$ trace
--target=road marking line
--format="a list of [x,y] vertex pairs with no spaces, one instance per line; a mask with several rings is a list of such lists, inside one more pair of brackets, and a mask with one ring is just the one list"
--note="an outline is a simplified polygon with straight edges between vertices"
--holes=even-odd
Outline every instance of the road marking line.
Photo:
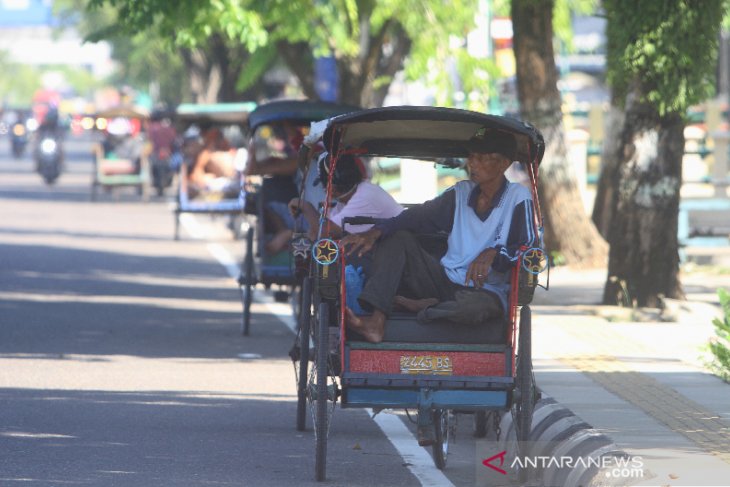
[[[399,417],[393,414],[382,413],[373,417],[372,409],[365,409],[368,414],[380,428],[386,437],[396,449],[410,471],[424,487],[454,487],[453,483],[439,470],[433,465],[433,461],[425,449],[419,446],[415,437]],[[291,307],[282,303],[276,303],[271,296],[254,293],[254,301],[262,305],[294,333],[296,328],[291,312]],[[219,244],[210,243],[205,246],[213,256],[226,270],[231,278],[237,281],[241,269],[227,250]],[[189,214],[183,214],[181,220],[181,224],[192,237],[198,239],[204,239],[206,233],[203,227]]]
[[454,485],[445,474],[436,468],[431,457],[424,448],[419,446],[414,436],[401,419],[397,415],[386,413],[380,413],[373,417],[373,411],[369,408],[365,410],[380,428],[403,459],[411,472],[424,487],[449,487]]

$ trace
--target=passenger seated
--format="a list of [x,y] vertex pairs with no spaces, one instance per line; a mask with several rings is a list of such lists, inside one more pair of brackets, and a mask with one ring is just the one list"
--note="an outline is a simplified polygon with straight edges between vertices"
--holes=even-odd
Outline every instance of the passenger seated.
[[218,192],[230,197],[236,197],[240,189],[234,160],[236,151],[230,145],[219,128],[215,127],[209,127],[202,133],[202,146],[195,157],[194,162],[188,174],[189,189],[192,197],[203,192]]
[[244,174],[248,176],[260,175],[269,177],[267,188],[270,194],[265,195],[264,219],[267,227],[273,229],[273,237],[268,240],[265,245],[265,252],[271,256],[288,249],[289,242],[294,228],[294,221],[289,212],[287,205],[293,194],[296,194],[296,185],[294,180],[298,167],[297,155],[304,138],[304,127],[288,121],[284,121],[273,126],[283,144],[281,148],[282,156],[270,155],[258,160],[255,143],[253,137],[248,148],[249,155]]
[[[366,171],[361,161],[353,156],[347,154],[340,157],[337,162],[332,177],[332,201],[336,201],[336,205],[328,211],[328,221],[323,223],[323,232],[321,237],[340,238],[343,234],[343,222],[346,217],[362,216],[383,219],[394,217],[398,215],[403,211],[403,207],[388,193],[379,186],[366,180]],[[307,231],[310,240],[316,240],[319,228],[320,212],[308,201],[295,198],[288,203],[292,215],[298,215],[300,211],[306,222],[303,229]],[[330,177],[330,159],[328,155],[324,154],[319,161],[320,184],[326,188]],[[369,230],[373,225],[347,225],[347,233],[357,233]]]
[[135,132],[133,125],[129,119],[118,117],[110,121],[105,132],[105,136],[102,145],[103,154],[100,155],[105,159],[119,161],[114,164],[107,163],[104,168],[105,172],[109,172],[117,174],[126,174],[139,173],[141,166],[141,159],[143,152],[145,142],[142,136],[139,132]]
[[[358,316],[350,309],[345,310],[347,326],[373,344],[383,340],[387,318],[394,306],[416,313],[420,321],[441,320],[476,326],[504,317],[508,306],[510,271],[516,261],[516,254],[522,245],[532,246],[534,239],[531,192],[521,184],[508,182],[503,174],[515,158],[516,142],[513,136],[495,131],[476,134],[468,143],[469,156],[467,164],[470,180],[461,181],[438,197],[409,209],[363,233],[351,234],[341,240],[349,255],[361,255],[381,240],[375,252],[372,272],[358,300],[364,308],[372,310],[370,315]],[[412,232],[421,233],[448,233],[448,249],[440,262],[419,245]]]

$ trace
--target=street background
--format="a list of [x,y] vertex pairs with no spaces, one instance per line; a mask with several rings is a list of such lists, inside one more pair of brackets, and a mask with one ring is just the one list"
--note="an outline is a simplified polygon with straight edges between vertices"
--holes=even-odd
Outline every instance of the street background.
[[[33,170],[32,158],[11,159],[7,139],[0,139],[0,435],[0,485],[249,485],[254,486],[313,485],[314,434],[295,431],[295,389],[293,369],[287,353],[293,341],[288,305],[275,304],[266,292],[257,289],[249,338],[240,335],[241,303],[234,279],[244,242],[233,240],[224,220],[201,217],[186,220],[180,241],[173,241],[174,222],[171,201],[161,198],[143,202],[131,188],[90,201],[91,177],[90,139],[70,137],[66,141],[67,167],[56,186],[47,187]],[[730,286],[727,267],[688,267],[683,277],[689,301],[672,303],[672,321],[662,322],[659,313],[598,306],[606,270],[578,271],[558,267],[550,273],[550,292],[538,291],[534,305],[534,363],[538,385],[548,395],[616,442],[617,446],[644,459],[646,477],[634,480],[644,485],[727,485],[730,478],[730,386],[703,371],[704,346],[713,334],[711,319],[719,314],[716,288]],[[472,417],[460,415],[456,439],[444,474],[432,467],[429,450],[417,447],[411,424],[401,412],[383,412],[371,420],[367,410],[337,410],[330,431],[327,485],[482,485],[483,461],[495,445],[474,440]]]

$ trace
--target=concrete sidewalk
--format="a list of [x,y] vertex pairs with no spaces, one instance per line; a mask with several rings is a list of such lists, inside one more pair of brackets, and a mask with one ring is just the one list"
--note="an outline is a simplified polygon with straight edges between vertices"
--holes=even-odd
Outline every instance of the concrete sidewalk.
[[628,310],[599,305],[606,276],[606,271],[575,271],[559,268],[551,271],[549,292],[538,290],[533,305],[533,361],[538,385],[548,394],[598,430],[608,435],[627,453],[641,457],[645,476],[626,480],[628,485],[688,486],[730,485],[730,385],[711,375],[703,366],[710,356],[705,349],[708,341],[715,334],[711,319],[721,315],[716,289],[722,287],[730,289],[730,274],[694,271],[682,274],[688,301],[675,304],[674,315],[676,321],[662,322],[656,312],[637,313],[645,321],[637,322]]

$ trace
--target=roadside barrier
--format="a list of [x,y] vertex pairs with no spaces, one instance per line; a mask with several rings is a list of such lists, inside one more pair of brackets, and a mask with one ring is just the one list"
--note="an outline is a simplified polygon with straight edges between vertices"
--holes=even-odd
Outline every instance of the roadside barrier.
[[594,485],[608,486],[631,485],[645,479],[641,461],[635,460],[615,444],[612,439],[577,416],[569,409],[543,394],[543,398],[539,400],[535,407],[529,441],[519,453],[512,414],[508,412],[502,415],[500,426],[499,449],[506,451],[506,465],[519,466],[510,472],[514,482],[521,467],[525,469],[521,481],[528,485],[571,487]]

